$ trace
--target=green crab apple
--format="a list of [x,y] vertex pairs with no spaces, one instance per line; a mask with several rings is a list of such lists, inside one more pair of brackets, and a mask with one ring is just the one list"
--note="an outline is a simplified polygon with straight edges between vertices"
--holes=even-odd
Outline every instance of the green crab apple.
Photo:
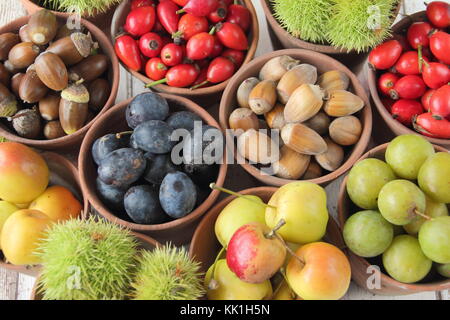
[[424,253],[427,257],[433,261],[441,264],[445,264],[450,263],[450,216],[445,216],[441,217],[433,218],[425,222],[420,229],[418,237],[421,247]]
[[418,176],[418,183],[421,189],[429,196],[437,202],[446,203],[450,203],[450,153],[446,152],[438,152],[427,159],[420,169]]

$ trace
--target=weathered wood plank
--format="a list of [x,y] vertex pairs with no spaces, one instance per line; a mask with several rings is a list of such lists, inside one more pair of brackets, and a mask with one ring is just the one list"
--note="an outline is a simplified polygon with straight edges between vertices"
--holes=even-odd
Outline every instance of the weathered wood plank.
[[12,300],[16,299],[18,288],[17,282],[18,278],[18,274],[16,272],[5,270],[7,269],[0,268],[0,300]]
[[18,287],[17,293],[16,300],[28,300],[30,299],[30,295],[34,285],[36,278],[34,277],[22,274],[19,274],[18,276],[17,285],[17,289]]

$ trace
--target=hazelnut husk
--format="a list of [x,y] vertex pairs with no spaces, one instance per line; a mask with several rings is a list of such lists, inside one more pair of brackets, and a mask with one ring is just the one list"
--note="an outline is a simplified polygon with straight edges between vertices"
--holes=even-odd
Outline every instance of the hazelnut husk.
[[58,23],[55,14],[48,10],[45,9],[38,11],[31,16],[28,22],[28,34],[32,42],[38,45],[45,45],[49,43],[56,35],[58,28]]
[[9,51],[8,60],[15,69],[24,69],[28,67],[33,64],[36,58],[40,52],[40,48],[36,45],[31,42],[23,42],[16,45]]
[[90,83],[88,88],[90,99],[89,104],[89,108],[97,112],[101,110],[105,105],[109,98],[110,97],[111,89],[109,82],[103,78],[99,78]]
[[88,57],[77,64],[70,69],[70,80],[77,81],[82,79],[86,82],[90,82],[98,78],[107,70],[108,64],[108,57],[102,54],[97,54]]
[[30,139],[35,139],[40,135],[41,131],[41,123],[39,115],[37,111],[33,109],[24,109],[17,112],[12,118],[12,123],[13,127],[19,136]]
[[96,45],[92,39],[91,34],[86,34],[79,32],[75,32],[68,36],[60,39],[54,42],[48,47],[47,52],[51,52],[59,56],[67,66],[77,64],[85,58],[89,56]]
[[59,106],[61,98],[58,94],[54,93],[50,93],[44,98],[39,101],[39,107],[38,109],[40,114],[43,119],[48,121],[57,120],[59,117]]
[[79,83],[75,83],[65,89],[61,93],[61,98],[59,108],[59,116],[62,128],[66,134],[70,134],[74,133],[83,127],[87,120],[88,112],[89,93],[87,89],[83,84]]
[[49,121],[44,127],[43,131],[45,138],[49,140],[54,139],[56,139],[65,136],[66,134],[62,128],[60,121]]
[[28,33],[28,24],[24,25],[19,29],[19,33],[20,41],[23,42],[32,42],[32,41]]
[[20,42],[20,40],[19,35],[9,32],[8,33],[4,33],[0,35],[0,60],[4,61],[4,60],[8,59],[8,56],[11,49]]
[[45,97],[49,89],[40,79],[37,74],[35,69],[32,67],[27,70],[25,75],[21,81],[19,87],[19,95],[22,100],[27,103],[35,103]]
[[17,111],[17,101],[14,96],[9,90],[7,87],[0,83],[0,117],[9,117],[14,115]]
[[10,86],[11,76],[10,72],[7,70],[3,63],[0,63],[0,83],[4,84],[7,88],[8,87]]
[[44,52],[36,58],[35,64],[35,68],[38,75],[42,82],[49,88],[56,91],[60,91],[66,88],[68,84],[68,72],[66,67],[64,63],[60,57],[53,53],[49,52]]
[[25,75],[25,73],[16,73],[11,79],[11,83],[10,81],[11,86],[11,90],[15,95],[15,96],[19,97],[19,90],[20,84],[22,80]]

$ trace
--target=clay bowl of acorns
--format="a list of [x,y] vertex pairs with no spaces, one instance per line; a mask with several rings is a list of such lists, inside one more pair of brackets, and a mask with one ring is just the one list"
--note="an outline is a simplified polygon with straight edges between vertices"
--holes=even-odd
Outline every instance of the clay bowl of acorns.
[[120,103],[107,112],[92,126],[82,144],[79,160],[82,187],[94,210],[106,218],[132,230],[148,234],[161,242],[168,241],[179,244],[188,242],[200,217],[210,208],[219,195],[219,191],[210,189],[209,184],[213,182],[221,186],[225,179],[227,168],[225,162],[223,136],[216,121],[202,108],[188,99],[172,95],[147,92]]
[[326,185],[347,171],[364,152],[368,144],[372,128],[372,119],[371,108],[365,91],[356,77],[349,69],[334,59],[316,52],[299,49],[289,49],[274,52],[258,58],[248,64],[231,79],[223,95],[220,106],[220,122],[223,129],[234,129],[227,132],[227,142],[229,151],[233,149],[236,160],[250,174],[265,184],[279,186],[300,179]]
[[[193,237],[190,248],[190,256],[200,263],[201,271],[207,273],[205,278],[206,296],[212,300],[296,300],[298,292],[302,292],[305,299],[320,299],[331,300],[341,298],[347,290],[350,283],[350,264],[341,249],[345,246],[337,223],[327,213],[324,189],[311,183],[303,182],[296,182],[278,189],[274,187],[260,187],[239,191],[239,197],[229,196],[214,206],[201,221]],[[277,227],[278,221],[283,218],[288,221],[285,226],[280,228],[277,233],[289,247],[284,257],[279,258],[276,240],[268,236],[270,230]],[[309,256],[303,270],[299,270],[294,255],[305,257],[299,249],[303,245],[297,244],[301,241]],[[279,211],[273,215],[275,210],[267,209],[265,204],[276,206]],[[281,272],[285,273],[290,288],[283,279]],[[250,277],[260,277],[262,272],[266,275],[258,280]],[[246,259],[246,263],[238,263],[241,258]],[[210,285],[213,277],[217,286]],[[315,198],[314,204],[307,199]],[[315,210],[305,209],[312,205]],[[282,271],[272,274],[281,267]],[[314,216],[307,217],[314,210]],[[333,269],[333,274],[326,273]],[[263,258],[264,252],[269,254]],[[243,273],[238,271],[241,266]],[[322,279],[327,279],[325,284]]]
[[36,243],[41,237],[41,231],[49,225],[55,222],[61,222],[71,218],[83,217],[83,211],[86,206],[85,200],[79,182],[78,171],[70,161],[60,155],[50,152],[39,153],[22,144],[14,142],[2,142],[0,146],[0,151],[3,161],[1,165],[1,192],[0,211],[1,215],[0,224],[2,238],[0,258],[0,266],[6,269],[34,276],[38,273],[40,266],[40,261],[33,253]]
[[64,149],[79,144],[93,122],[115,102],[119,81],[119,65],[112,46],[104,33],[88,21],[81,20],[81,30],[69,29],[70,25],[66,25],[67,17],[62,14],[55,14],[47,10],[42,10],[30,16],[20,18],[0,28],[0,70],[2,82],[0,86],[0,115],[3,119],[0,124],[0,135],[11,141],[15,141],[43,149]]
[[[184,96],[202,102],[209,102],[211,98],[218,99],[232,75],[240,68],[252,60],[256,51],[259,37],[259,27],[256,12],[251,0],[235,1],[220,1],[214,0],[205,2],[196,0],[186,1],[154,1],[154,6],[134,8],[131,0],[125,0],[116,8],[111,27],[111,35],[118,56],[122,64],[132,75],[157,91]],[[144,15],[149,18],[143,23],[136,23]],[[175,13],[184,8],[185,12]]]
[[378,146],[362,156],[352,169],[341,185],[338,202],[338,218],[347,248],[347,253],[351,263],[353,280],[361,287],[375,294],[392,295],[402,295],[428,291],[440,291],[450,289],[450,219],[449,215],[450,191],[450,155],[445,148],[432,144],[419,135],[400,135],[389,143]]
[[[366,2],[366,0],[346,1],[338,1],[333,6],[333,1],[297,0],[260,0],[270,30],[284,48],[300,48],[336,56],[348,54],[355,54],[362,51],[366,51],[379,42],[387,35],[389,28],[400,10],[401,1],[396,0]],[[374,12],[370,9],[370,5],[376,6],[377,12],[381,17],[381,28],[370,28],[368,21],[372,20]],[[378,2],[383,2],[382,6],[377,6]]]
[[426,11],[418,12],[404,18],[392,27],[393,31],[393,38],[376,47],[369,55],[368,81],[371,94],[376,107],[389,128],[397,135],[417,133],[423,135],[430,143],[450,147],[450,86],[449,53],[445,46],[450,42],[450,36],[445,30],[450,24],[447,13],[447,20],[435,20],[440,11],[444,10],[443,18],[450,8],[450,4],[436,5],[441,8],[433,9],[438,2],[430,2]]

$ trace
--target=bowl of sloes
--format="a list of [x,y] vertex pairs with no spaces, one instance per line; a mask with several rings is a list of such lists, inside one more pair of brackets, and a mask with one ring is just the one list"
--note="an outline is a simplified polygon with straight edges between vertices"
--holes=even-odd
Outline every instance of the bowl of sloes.
[[92,126],[82,144],[79,159],[80,178],[82,187],[93,209],[107,219],[132,230],[150,235],[161,242],[170,241],[175,244],[181,244],[189,241],[199,219],[213,204],[219,195],[219,191],[209,189],[211,183],[222,186],[225,179],[227,168],[224,162],[224,150],[223,136],[218,124],[204,109],[188,99],[174,95],[146,92],[120,103],[107,112]]

